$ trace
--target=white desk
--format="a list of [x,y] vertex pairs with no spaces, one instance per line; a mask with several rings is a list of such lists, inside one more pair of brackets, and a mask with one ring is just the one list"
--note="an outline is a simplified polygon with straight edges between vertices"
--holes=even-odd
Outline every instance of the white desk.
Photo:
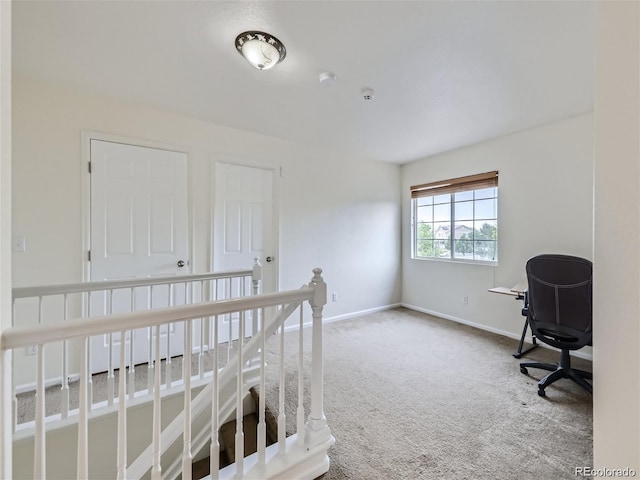
[[[488,290],[489,292],[512,296],[517,300],[525,300],[525,293],[527,290],[528,286],[526,282],[522,282],[510,288],[508,287],[495,287]],[[523,351],[523,347],[526,334],[529,323],[524,311],[525,321],[520,341],[517,350],[513,355],[515,358],[519,358],[526,353],[532,350],[538,346],[535,335],[532,330],[532,346]],[[526,309],[526,304],[524,306]]]
[[520,299],[524,298],[524,294],[528,287],[526,282],[522,282],[510,288],[508,287],[495,287],[488,290],[489,292],[503,294],[513,296],[517,298],[515,299]]

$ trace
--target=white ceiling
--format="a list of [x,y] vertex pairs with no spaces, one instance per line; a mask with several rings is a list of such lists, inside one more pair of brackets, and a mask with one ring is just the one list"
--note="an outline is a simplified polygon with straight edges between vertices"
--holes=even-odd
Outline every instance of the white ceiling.
[[[18,0],[13,5],[13,72],[97,94],[107,95],[220,124],[301,142],[323,145],[363,157],[401,163],[593,110],[595,2],[549,1],[454,2],[448,1],[57,1],[34,2]],[[246,30],[264,30],[278,37],[287,46],[287,59],[269,71],[259,71],[250,66],[233,48],[236,35]],[[319,84],[318,75],[326,70],[337,74],[337,83],[328,88]],[[364,86],[375,89],[374,101],[363,101],[360,92]]]

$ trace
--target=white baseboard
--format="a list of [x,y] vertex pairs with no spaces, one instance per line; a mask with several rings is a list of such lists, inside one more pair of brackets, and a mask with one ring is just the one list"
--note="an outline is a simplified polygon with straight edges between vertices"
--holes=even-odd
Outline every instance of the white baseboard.
[[[402,306],[400,303],[396,303],[383,306],[358,311],[336,316],[323,318],[323,324],[331,323],[348,319],[355,317],[373,313],[381,311],[388,310]],[[285,326],[285,332],[299,330],[299,324],[295,325]],[[311,326],[313,322],[310,321],[303,324],[303,329]]]
[[[30,382],[23,384],[17,385],[15,389],[15,393],[18,394],[34,391],[36,390],[36,382]],[[58,376],[52,378],[46,379],[44,383],[44,389],[54,386],[62,386],[62,376]],[[79,380],[80,376],[79,374],[69,374],[68,377],[68,383],[74,382]]]
[[[520,341],[521,335],[474,322],[464,319],[446,314],[408,304],[402,303],[400,306],[416,311],[462,324],[500,335]],[[592,354],[581,351],[572,351],[570,355],[592,361],[593,361]],[[538,341],[539,346],[557,351],[560,350]],[[532,339],[530,334],[524,339],[531,344]]]
[[376,312],[388,310],[402,306],[400,303],[396,303],[383,306],[377,307],[372,308],[350,313],[337,316],[330,317],[323,319],[323,323],[329,323],[337,321],[345,320],[351,318],[368,314],[376,313]]

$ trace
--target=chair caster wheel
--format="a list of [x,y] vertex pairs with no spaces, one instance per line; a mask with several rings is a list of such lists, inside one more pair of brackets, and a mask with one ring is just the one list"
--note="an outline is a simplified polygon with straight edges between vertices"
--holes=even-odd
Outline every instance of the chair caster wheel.
[[523,374],[528,374],[528,371],[526,367],[520,367],[520,372]]
[[545,390],[541,388],[538,391],[538,395],[541,397],[545,397],[546,395]]

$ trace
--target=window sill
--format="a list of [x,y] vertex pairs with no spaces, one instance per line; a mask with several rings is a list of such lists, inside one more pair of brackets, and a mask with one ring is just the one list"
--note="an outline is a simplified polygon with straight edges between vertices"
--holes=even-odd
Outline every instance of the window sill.
[[492,267],[496,267],[499,265],[497,261],[484,261],[467,259],[451,258],[438,258],[418,257],[412,256],[411,260],[432,262],[451,263],[464,264],[486,266]]

